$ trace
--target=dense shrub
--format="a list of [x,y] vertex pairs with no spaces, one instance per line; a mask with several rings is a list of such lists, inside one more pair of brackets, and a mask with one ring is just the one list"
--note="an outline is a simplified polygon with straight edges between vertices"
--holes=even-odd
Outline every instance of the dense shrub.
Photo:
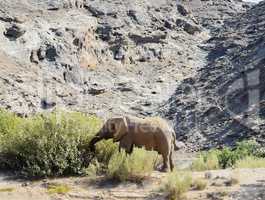
[[109,178],[114,179],[120,181],[128,181],[139,182],[150,175],[150,174],[154,169],[158,157],[156,152],[144,151],[146,150],[135,148],[133,153],[131,155],[127,155],[124,151],[119,152],[117,151],[112,155],[108,164],[107,174]]
[[1,168],[18,171],[26,177],[33,177],[54,176],[76,174],[83,173],[84,169],[87,164],[83,158],[83,154],[88,154],[87,149],[87,144],[91,138],[99,128],[101,122],[98,118],[79,113],[66,113],[62,112],[38,115],[30,118],[19,118],[14,115],[4,111],[0,111],[0,154]]
[[92,155],[88,148],[88,144],[91,139],[99,129],[102,121],[94,116],[73,112],[60,112],[38,115],[27,118],[22,118],[18,117],[14,114],[0,110],[0,169],[6,169],[16,171],[25,177],[32,178],[52,176],[71,175],[86,174],[92,177],[101,174],[105,174],[110,178],[116,179],[120,181],[139,181],[148,176],[154,167],[157,156],[156,152],[150,152],[136,148],[132,155],[128,156],[123,152],[119,153],[117,146],[112,140],[103,140],[97,144],[95,159],[86,159],[88,155]]

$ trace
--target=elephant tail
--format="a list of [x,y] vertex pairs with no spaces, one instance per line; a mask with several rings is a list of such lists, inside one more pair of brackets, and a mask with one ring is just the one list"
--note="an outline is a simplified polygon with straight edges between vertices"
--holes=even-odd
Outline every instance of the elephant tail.
[[181,149],[185,149],[186,147],[186,146],[183,142],[179,141],[177,141],[175,132],[174,131],[172,132],[173,138],[173,142],[174,150],[177,151]]
[[171,133],[173,134],[173,143],[174,149],[175,151],[179,150],[179,148],[176,143],[176,136],[175,132]]

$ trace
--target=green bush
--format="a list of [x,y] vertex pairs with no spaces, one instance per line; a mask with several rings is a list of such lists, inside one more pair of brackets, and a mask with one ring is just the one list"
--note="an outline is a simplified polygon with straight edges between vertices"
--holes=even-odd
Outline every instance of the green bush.
[[192,176],[187,172],[179,172],[173,171],[168,174],[162,186],[162,192],[164,192],[169,200],[178,200],[185,199],[185,193],[191,188],[192,184]]
[[218,158],[220,166],[223,168],[231,167],[235,165],[237,161],[245,158],[249,156],[257,156],[258,149],[260,148],[260,145],[254,141],[252,140],[248,140],[250,141],[245,141],[239,142],[237,143],[235,148],[234,149],[226,147],[219,153]]
[[227,147],[226,147],[221,151],[220,152],[218,156],[219,163],[221,168],[226,169],[224,168],[232,167],[235,163],[236,161],[240,159],[241,155],[229,148]]
[[193,161],[192,166],[191,165],[192,170],[199,171],[212,170],[222,168],[226,168],[235,166],[236,162],[250,156],[258,157],[262,157],[264,155],[259,144],[252,140],[248,140],[250,141],[246,141],[238,142],[235,147],[236,148],[225,147],[221,150],[209,150],[211,151],[201,153],[198,158]]
[[28,118],[19,118],[14,115],[1,110],[0,115],[0,154],[1,168],[5,168],[18,171],[19,172],[26,177],[34,177],[55,176],[75,174],[79,174],[84,172],[84,169],[87,164],[83,158],[83,154],[88,154],[87,149],[87,144],[91,138],[99,128],[101,122],[98,118],[80,113],[71,113],[61,112],[35,116]]
[[109,178],[114,179],[120,181],[128,181],[139,182],[150,175],[150,174],[154,169],[157,160],[156,160],[158,156],[156,152],[152,152],[141,149],[135,148],[132,154],[131,155],[127,155],[124,151],[119,152],[117,151],[112,155],[108,164],[107,174]]
[[238,142],[236,146],[235,153],[240,155],[239,157],[243,158],[249,156],[254,155],[252,156],[257,156],[257,153],[261,147],[256,141],[252,140],[248,140],[246,141]]

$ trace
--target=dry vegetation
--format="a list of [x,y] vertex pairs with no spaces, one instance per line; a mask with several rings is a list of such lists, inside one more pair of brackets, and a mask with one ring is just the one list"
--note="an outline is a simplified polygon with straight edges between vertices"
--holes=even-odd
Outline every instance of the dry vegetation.
[[166,195],[169,200],[180,200],[184,198],[185,198],[185,193],[191,188],[192,184],[192,177],[190,173],[188,172],[179,172],[176,171],[169,173],[166,178],[161,189]]
[[60,184],[52,183],[54,184],[49,184],[47,187],[47,192],[50,194],[65,194],[71,191],[71,188],[66,184]]
[[12,192],[16,190],[13,188],[7,187],[5,188],[0,188],[0,193],[3,192]]
[[241,160],[237,161],[235,167],[238,168],[265,168],[265,158],[251,157],[247,157]]
[[192,185],[193,187],[193,189],[198,190],[204,190],[207,186],[208,182],[207,184],[207,180],[200,178],[194,180]]
[[158,156],[156,152],[152,152],[146,151],[142,149],[135,149],[133,153],[130,155],[126,155],[125,151],[119,152],[117,152],[113,154],[108,165],[107,174],[109,178],[118,180],[119,181],[130,181],[139,182],[150,176],[151,173],[154,169]]

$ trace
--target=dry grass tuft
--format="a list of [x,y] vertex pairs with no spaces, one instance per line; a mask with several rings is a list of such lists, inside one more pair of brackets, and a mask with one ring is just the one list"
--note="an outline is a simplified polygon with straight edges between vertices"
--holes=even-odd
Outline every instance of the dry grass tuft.
[[161,189],[166,195],[169,200],[182,200],[186,198],[185,195],[186,192],[191,188],[192,182],[192,178],[189,172],[179,172],[173,171],[175,172],[170,172],[167,176],[163,185]]
[[52,183],[54,184],[49,184],[47,188],[49,194],[64,194],[68,193],[71,189],[68,185],[64,184]]
[[200,191],[205,189],[206,188],[208,183],[207,182],[205,179],[200,178],[195,180],[194,181],[192,185],[195,190],[200,190]]
[[13,188],[0,188],[0,192],[12,192],[16,189]]
[[198,157],[198,158],[193,161],[191,168],[194,171],[200,171],[215,170],[221,168],[219,167],[218,152],[216,151],[210,151],[206,153],[201,153]]
[[240,160],[236,162],[235,167],[238,168],[265,168],[265,158],[250,157],[246,157],[246,158]]

